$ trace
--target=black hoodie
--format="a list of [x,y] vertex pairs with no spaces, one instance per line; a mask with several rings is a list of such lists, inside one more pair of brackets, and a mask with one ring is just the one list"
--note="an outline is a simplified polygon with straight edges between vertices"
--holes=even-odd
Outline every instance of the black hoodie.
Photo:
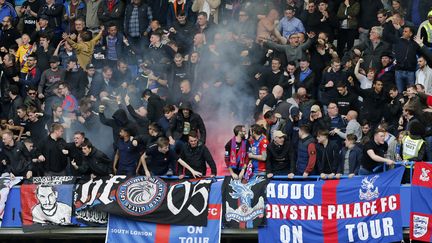
[[165,101],[161,99],[158,95],[152,93],[148,100],[148,103],[147,108],[148,112],[147,117],[150,122],[156,122],[164,115],[163,112],[163,108],[165,104]]
[[132,136],[137,133],[138,128],[136,124],[128,119],[127,115],[125,110],[121,109],[117,109],[112,116],[112,119],[106,118],[104,114],[105,113],[99,113],[99,116],[101,123],[112,128],[113,132],[113,136],[114,144],[116,144],[119,138],[119,134],[120,130],[122,127],[126,127],[132,129]]

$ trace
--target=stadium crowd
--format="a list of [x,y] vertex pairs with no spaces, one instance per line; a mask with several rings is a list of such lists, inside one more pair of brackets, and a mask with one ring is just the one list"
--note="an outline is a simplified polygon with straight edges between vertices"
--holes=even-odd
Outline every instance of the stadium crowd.
[[[0,0],[1,110],[0,128],[2,137],[0,156],[0,170],[29,178],[33,176],[77,175],[96,177],[116,174],[133,175],[172,175],[200,177],[206,175],[208,165],[211,177],[217,174],[217,165],[206,142],[215,138],[208,133],[215,126],[229,131],[232,127],[223,121],[235,121],[234,133],[225,146],[225,163],[232,177],[248,179],[254,174],[265,173],[270,178],[275,175],[300,176],[319,175],[324,178],[370,174],[382,170],[384,164],[392,165],[397,161],[432,161],[432,96],[432,21],[432,0],[141,0],[27,0],[18,4],[15,0]],[[223,144],[216,150],[223,154]]]

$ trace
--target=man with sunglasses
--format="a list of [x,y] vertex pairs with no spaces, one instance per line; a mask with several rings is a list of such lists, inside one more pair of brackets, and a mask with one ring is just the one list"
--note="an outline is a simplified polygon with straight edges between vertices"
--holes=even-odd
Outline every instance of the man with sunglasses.
[[38,94],[37,89],[35,86],[30,86],[26,88],[28,89],[27,90],[26,94],[27,94],[24,100],[24,105],[27,107],[34,107],[39,111],[41,111],[41,101],[37,98]]

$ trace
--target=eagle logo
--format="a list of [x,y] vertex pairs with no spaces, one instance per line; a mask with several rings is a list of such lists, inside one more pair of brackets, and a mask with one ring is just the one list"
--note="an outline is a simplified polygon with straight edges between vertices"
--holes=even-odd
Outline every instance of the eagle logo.
[[363,178],[361,187],[359,190],[359,196],[360,200],[368,200],[368,201],[379,197],[379,191],[378,187],[375,187],[374,183],[379,177],[379,175],[376,175],[369,179],[368,178],[368,177]]

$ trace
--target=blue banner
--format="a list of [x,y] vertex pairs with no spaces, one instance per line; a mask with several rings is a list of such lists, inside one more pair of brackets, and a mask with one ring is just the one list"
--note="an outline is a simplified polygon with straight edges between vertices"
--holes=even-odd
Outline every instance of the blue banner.
[[115,243],[120,242],[124,243],[131,242],[156,243],[175,243],[198,242],[215,243],[220,241],[221,218],[222,198],[221,188],[222,186],[222,181],[212,183],[210,191],[208,215],[208,222],[206,227],[198,226],[189,226],[169,225],[148,223],[135,221],[110,214],[107,231],[106,242],[110,242]]
[[268,202],[266,208],[267,226],[259,228],[259,242],[323,242],[328,243],[363,242],[393,242],[402,240],[402,222],[400,208],[400,184],[404,168],[398,168],[383,173],[342,180],[331,180],[312,182],[300,182],[272,181],[268,184],[266,193]]

